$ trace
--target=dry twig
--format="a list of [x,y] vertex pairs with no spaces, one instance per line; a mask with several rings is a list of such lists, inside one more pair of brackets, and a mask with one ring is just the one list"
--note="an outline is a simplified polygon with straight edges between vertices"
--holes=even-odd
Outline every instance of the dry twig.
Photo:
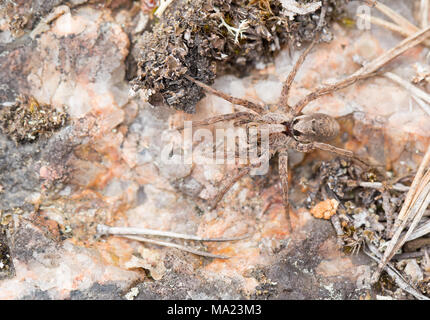
[[[420,106],[426,113],[430,115],[430,107],[427,105],[430,104],[430,95],[424,91],[408,82],[397,75],[390,72],[387,72],[383,75],[386,77],[402,86],[411,93],[414,98]],[[423,99],[427,104],[421,102],[423,102]]]
[[430,233],[430,220],[429,220],[418,227],[413,231],[407,239],[407,241],[409,241],[417,239],[426,235]]
[[174,1],[172,0],[161,0],[159,5],[154,14],[156,17],[160,18],[169,5]]
[[[416,298],[420,300],[430,300],[430,299],[419,292],[409,284],[397,270],[390,264],[386,264],[383,268],[395,282],[398,287],[414,296]],[[370,252],[363,250],[365,254],[380,264],[381,262],[381,255],[376,247],[370,243],[366,242],[367,247],[370,249]]]
[[123,235],[119,235],[122,237],[137,241],[149,243],[162,246],[174,248],[187,252],[197,255],[212,258],[227,259],[231,258],[227,256],[213,254],[206,252],[194,249],[190,247],[185,246],[174,243],[156,240],[151,239],[139,236]]
[[[371,16],[369,17],[359,14],[357,16],[363,19],[369,19],[370,22],[388,29],[401,35],[407,37],[412,35],[420,30],[419,28],[397,13],[393,10],[381,3],[375,0],[374,7],[391,19],[394,23],[383,20],[383,19]],[[428,46],[430,45],[430,40],[425,40],[423,43]],[[421,29],[427,28],[427,23],[425,26],[421,25]],[[427,18],[422,17],[426,20]]]
[[[430,169],[425,171],[430,163],[430,146],[429,146],[410,188],[394,226],[394,234],[388,244],[377,270],[372,277],[372,282],[375,283],[378,281],[380,274],[383,269],[394,255],[409,238],[425,212],[430,202]],[[402,232],[406,227],[409,221],[411,221],[411,225],[405,235],[402,236]]]
[[355,186],[359,186],[364,188],[383,189],[389,189],[402,192],[405,192],[409,190],[409,187],[404,185],[400,183],[396,183],[392,185],[390,185],[384,184],[380,182],[376,182],[360,181],[348,180],[347,182],[348,186],[355,187]]
[[192,235],[183,234],[167,231],[162,231],[144,228],[128,227],[112,227],[100,224],[97,227],[97,231],[99,235],[115,235],[138,241],[150,243],[163,246],[176,248],[180,250],[192,253],[197,255],[214,258],[226,259],[230,257],[217,255],[202,251],[192,248],[174,243],[150,239],[141,236],[145,235],[167,237],[172,238],[205,242],[222,242],[242,240],[248,238],[249,235],[227,238],[204,238]]
[[420,26],[422,29],[427,27],[428,25],[428,18],[429,4],[429,0],[421,0],[420,3]]

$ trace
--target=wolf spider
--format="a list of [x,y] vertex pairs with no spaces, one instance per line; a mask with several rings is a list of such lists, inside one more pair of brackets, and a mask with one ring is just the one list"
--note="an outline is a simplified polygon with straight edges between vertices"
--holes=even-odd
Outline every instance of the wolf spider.
[[[288,230],[292,232],[289,210],[288,189],[288,149],[294,149],[306,153],[318,149],[331,152],[341,156],[351,158],[365,165],[365,162],[356,157],[352,151],[347,150],[330,145],[325,142],[337,136],[340,130],[338,122],[332,117],[322,113],[302,114],[303,108],[311,101],[323,95],[328,94],[345,87],[360,79],[360,77],[349,79],[348,84],[343,80],[331,85],[318,89],[305,97],[292,107],[288,103],[290,89],[298,70],[318,39],[315,39],[298,59],[283,85],[280,99],[277,104],[279,111],[269,112],[263,105],[254,103],[248,100],[236,98],[216,90],[186,74],[186,78],[211,93],[231,103],[245,107],[246,111],[236,112],[213,117],[193,122],[193,127],[208,125],[223,121],[236,120],[235,124],[246,124],[263,125],[269,129],[269,147],[270,159],[278,153],[279,173],[282,189],[282,200],[286,215]],[[249,173],[255,165],[250,164],[243,167],[235,174],[229,177],[224,185],[210,203],[209,210],[214,209],[222,198],[237,181]]]
[[[289,214],[288,189],[288,149],[292,148],[301,152],[309,152],[316,149],[332,152],[338,155],[351,158],[360,164],[369,167],[367,163],[355,156],[353,152],[327,144],[325,141],[336,136],[340,131],[339,125],[333,117],[319,113],[315,113],[307,115],[302,114],[303,108],[310,102],[322,96],[346,87],[360,80],[373,76],[382,67],[409,49],[419,44],[427,38],[430,27],[411,35],[394,47],[365,65],[352,74],[333,84],[320,87],[303,98],[293,106],[289,106],[288,99],[291,85],[300,67],[318,39],[318,36],[298,59],[283,86],[277,112],[270,112],[261,104],[254,103],[250,101],[233,97],[212,88],[187,75],[184,76],[210,93],[214,94],[236,105],[241,105],[246,111],[236,112],[213,117],[200,121],[193,122],[193,126],[209,125],[218,122],[230,120],[236,120],[236,124],[255,124],[259,126],[268,126],[272,128],[272,132],[269,136],[270,156],[279,155],[279,172],[281,180],[283,202],[290,231],[291,225]],[[183,239],[201,242],[214,241],[234,241],[246,238],[247,236],[231,238],[201,238],[196,236],[148,229],[125,227],[113,227],[98,225],[98,235],[114,235],[126,237],[131,239],[179,249],[203,256],[215,258],[228,258],[173,243],[141,237],[147,235]],[[211,203],[211,209],[215,207],[225,194],[238,180],[251,171],[253,164],[240,168],[238,173],[230,177],[227,182]]]

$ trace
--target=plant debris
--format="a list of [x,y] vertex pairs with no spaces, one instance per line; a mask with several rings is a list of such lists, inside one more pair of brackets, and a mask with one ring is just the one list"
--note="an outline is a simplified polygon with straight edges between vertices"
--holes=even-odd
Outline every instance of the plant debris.
[[155,20],[151,31],[147,31],[137,40],[132,51],[134,58],[137,63],[137,77],[132,81],[136,89],[145,88],[151,104],[156,105],[164,104],[189,113],[195,113],[195,105],[204,95],[203,90],[195,84],[185,78],[185,74],[207,84],[212,84],[217,72],[233,72],[239,75],[245,75],[256,63],[270,61],[283,46],[300,46],[305,42],[313,40],[318,30],[322,29],[323,38],[331,39],[327,26],[333,19],[341,16],[343,7],[348,0],[332,0],[321,2],[304,1],[228,0],[213,0],[208,2],[201,0],[177,0],[170,3],[159,20]]
[[3,132],[18,143],[34,142],[37,139],[42,136],[49,137],[53,131],[57,130],[65,125],[67,120],[67,114],[63,111],[57,111],[50,105],[39,104],[36,99],[32,97],[20,96],[13,105],[4,107],[0,111],[0,122]]
[[[374,251],[383,249],[391,237],[394,217],[398,215],[405,200],[408,187],[402,183],[410,183],[410,177],[394,180],[388,182],[380,175],[372,171],[368,171],[350,161],[342,159],[334,159],[314,167],[314,176],[305,183],[309,189],[309,195],[307,199],[307,205],[313,212],[320,206],[330,201],[335,201],[339,202],[337,213],[340,222],[341,230],[338,234],[343,243],[343,248],[346,253],[354,254],[367,247],[376,259],[380,259],[381,251],[376,255]],[[407,261],[387,266],[389,274],[400,273],[402,280],[394,279],[399,286],[398,280],[408,288],[407,292],[411,293],[424,294],[429,291],[430,280],[427,262],[425,254],[430,248],[429,238],[425,236],[406,243],[401,250],[405,253],[399,254],[394,260]],[[390,290],[380,282],[377,287],[384,291],[383,295],[395,296],[395,292]],[[425,216],[422,221],[424,225],[430,219]],[[412,281],[412,285],[403,283],[408,280]],[[422,254],[411,255],[412,252]],[[379,282],[384,281],[382,277]]]

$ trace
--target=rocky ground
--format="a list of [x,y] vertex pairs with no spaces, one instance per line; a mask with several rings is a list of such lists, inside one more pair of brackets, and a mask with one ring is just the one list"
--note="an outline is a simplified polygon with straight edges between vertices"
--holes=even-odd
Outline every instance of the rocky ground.
[[[137,9],[122,5],[128,1],[112,1],[111,6],[72,0],[73,10],[58,1],[35,1],[28,1],[36,12],[27,23],[37,24],[53,10],[57,16],[36,35],[28,33],[17,35],[11,31],[6,16],[0,16],[0,99],[3,114],[13,105],[18,94],[33,96],[37,102],[28,102],[30,110],[42,110],[45,105],[68,115],[64,125],[25,143],[17,141],[12,129],[0,133],[0,266],[0,299],[235,299],[350,299],[371,298],[388,293],[370,285],[370,276],[375,264],[362,254],[350,255],[343,252],[330,221],[315,219],[306,204],[307,190],[300,182],[303,177],[309,178],[315,164],[332,156],[319,151],[307,156],[292,152],[291,197],[293,234],[289,234],[280,198],[280,187],[275,164],[266,176],[244,177],[227,195],[215,211],[206,211],[201,203],[213,196],[231,166],[201,164],[169,166],[161,161],[166,130],[187,120],[195,120],[233,111],[233,105],[209,94],[198,103],[195,114],[149,105],[143,91],[132,92],[127,76],[131,38],[139,35],[147,17],[139,3]],[[415,172],[430,141],[429,117],[412,98],[408,91],[383,76],[377,76],[312,102],[305,108],[304,113],[319,111],[338,117],[353,114],[337,144],[380,163],[397,177]],[[374,25],[368,30],[359,30],[344,23],[334,23],[331,28],[333,41],[316,45],[300,71],[291,92],[292,104],[319,85],[351,73],[359,68],[358,61],[369,61],[396,44],[402,37]],[[285,49],[279,53],[273,63],[261,63],[247,76],[239,78],[229,74],[218,76],[213,87],[235,96],[273,104],[279,98],[282,85],[301,51]],[[142,227],[212,237],[252,234],[248,239],[226,243],[210,243],[199,247],[213,253],[231,256],[228,260],[203,258],[174,249],[145,244],[117,237],[99,237],[96,231],[97,224]],[[427,46],[418,46],[394,61],[387,69],[409,80],[417,75],[417,67],[428,67]],[[391,0],[388,5],[411,21],[416,21],[413,5]],[[395,288],[392,295],[399,298],[411,298]],[[354,17],[357,5],[349,4],[348,13]],[[231,125],[227,123],[215,126],[221,128]]]

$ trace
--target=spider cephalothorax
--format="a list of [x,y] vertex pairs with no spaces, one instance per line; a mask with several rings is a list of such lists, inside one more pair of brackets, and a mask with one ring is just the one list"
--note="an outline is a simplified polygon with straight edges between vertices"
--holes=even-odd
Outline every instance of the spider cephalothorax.
[[268,125],[272,133],[279,132],[283,133],[301,143],[320,142],[327,142],[334,138],[339,134],[340,128],[336,119],[326,114],[320,113],[314,113],[307,115],[301,115],[294,117],[294,115],[290,113],[269,112],[260,116],[248,116],[248,119],[236,121],[236,124],[249,123],[252,117],[253,122]]
[[318,141],[322,142],[327,141],[337,136],[339,133],[340,128],[338,122],[332,117],[328,115],[320,113],[313,113],[315,114],[303,115],[294,118],[289,131],[296,140],[303,143],[308,143],[314,141]]

